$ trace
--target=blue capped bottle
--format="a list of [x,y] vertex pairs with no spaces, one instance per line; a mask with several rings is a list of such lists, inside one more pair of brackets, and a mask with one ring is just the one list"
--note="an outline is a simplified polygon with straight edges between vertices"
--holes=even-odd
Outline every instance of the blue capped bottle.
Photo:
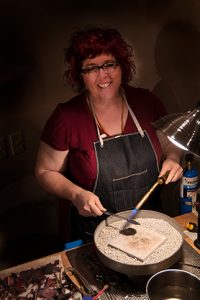
[[193,154],[189,153],[188,152],[185,156],[185,166],[181,182],[180,191],[180,213],[183,214],[187,213],[192,212],[193,208],[195,205],[197,196],[198,184],[198,171],[193,165],[193,161],[194,159]]

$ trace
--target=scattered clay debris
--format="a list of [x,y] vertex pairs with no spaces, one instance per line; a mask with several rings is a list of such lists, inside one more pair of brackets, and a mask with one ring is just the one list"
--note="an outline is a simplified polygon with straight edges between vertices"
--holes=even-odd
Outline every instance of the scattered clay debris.
[[18,299],[22,300],[26,299],[28,300],[43,299],[49,299],[47,300],[55,299],[59,300],[73,298],[73,294],[77,292],[77,288],[70,279],[65,273],[62,267],[60,267],[59,260],[57,260],[53,263],[49,263],[36,269],[32,268],[18,273],[12,273],[8,276],[0,280],[0,300],[11,300]]

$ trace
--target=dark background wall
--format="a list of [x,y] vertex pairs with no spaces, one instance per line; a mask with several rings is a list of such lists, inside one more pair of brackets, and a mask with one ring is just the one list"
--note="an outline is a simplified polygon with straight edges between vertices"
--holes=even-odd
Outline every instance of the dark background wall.
[[137,72],[132,84],[152,90],[160,97],[169,112],[183,111],[193,108],[200,99],[200,23],[199,19],[200,9],[200,4],[198,0],[172,0],[164,1],[146,0],[122,1],[118,3],[112,0],[108,1],[86,1],[46,0],[23,0],[19,1],[9,0],[2,0],[0,4],[0,268],[2,268],[45,255],[58,250],[58,202],[53,196],[46,193],[40,188],[35,180],[33,172],[36,154],[41,131],[47,118],[58,102],[68,100],[74,93],[65,87],[62,79],[64,68],[64,50],[71,32],[90,24],[110,25],[118,29],[134,47]]

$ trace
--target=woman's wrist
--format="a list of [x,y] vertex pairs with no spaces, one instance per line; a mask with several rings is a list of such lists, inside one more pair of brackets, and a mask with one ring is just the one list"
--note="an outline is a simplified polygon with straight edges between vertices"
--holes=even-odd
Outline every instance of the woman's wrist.
[[175,162],[179,164],[180,164],[181,158],[180,156],[172,154],[168,155],[167,156],[165,159],[166,160],[170,160]]
[[77,207],[77,203],[83,198],[82,195],[84,190],[82,190],[84,189],[78,186],[75,186],[73,189],[71,199],[72,204]]

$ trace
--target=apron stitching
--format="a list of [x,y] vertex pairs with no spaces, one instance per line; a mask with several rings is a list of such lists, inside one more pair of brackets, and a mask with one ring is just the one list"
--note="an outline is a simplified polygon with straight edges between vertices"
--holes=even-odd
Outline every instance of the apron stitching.
[[145,173],[147,173],[147,169],[143,170],[145,171],[130,174],[130,175],[117,178],[113,178],[113,181],[119,181],[120,180],[129,178],[136,175],[141,175]]

